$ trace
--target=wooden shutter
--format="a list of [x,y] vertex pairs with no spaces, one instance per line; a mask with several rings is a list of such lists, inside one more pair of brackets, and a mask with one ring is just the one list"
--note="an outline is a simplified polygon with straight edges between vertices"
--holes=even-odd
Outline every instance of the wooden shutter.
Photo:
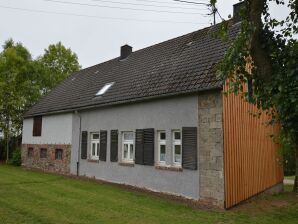
[[117,162],[118,160],[118,130],[111,130],[110,148],[110,161],[113,162]]
[[144,143],[143,138],[144,134],[143,129],[138,129],[136,130],[135,143],[135,163],[138,164],[143,165],[143,153]]
[[107,149],[107,131],[100,131],[100,147],[99,160],[104,161],[106,161]]
[[87,159],[87,153],[88,137],[88,132],[86,131],[82,131],[81,144],[81,159]]
[[42,116],[37,116],[33,118],[33,136],[41,136],[42,126]]
[[150,128],[152,129],[144,129],[143,132],[143,140],[144,144],[143,153],[143,164],[145,165],[149,165],[153,166],[154,164],[154,129]]
[[197,170],[197,127],[183,127],[182,130],[182,166],[184,169]]

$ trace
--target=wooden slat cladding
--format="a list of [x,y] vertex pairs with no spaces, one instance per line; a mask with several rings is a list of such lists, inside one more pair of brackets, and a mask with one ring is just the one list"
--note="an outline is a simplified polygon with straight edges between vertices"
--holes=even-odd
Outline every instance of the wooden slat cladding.
[[273,142],[270,135],[278,133],[279,128],[265,125],[269,118],[263,113],[260,118],[255,117],[251,114],[258,111],[255,106],[245,101],[238,95],[231,94],[227,96],[223,96],[224,124],[224,152],[225,186],[225,207],[229,208],[250,197],[271,187],[283,181],[283,171],[278,152],[278,145]]

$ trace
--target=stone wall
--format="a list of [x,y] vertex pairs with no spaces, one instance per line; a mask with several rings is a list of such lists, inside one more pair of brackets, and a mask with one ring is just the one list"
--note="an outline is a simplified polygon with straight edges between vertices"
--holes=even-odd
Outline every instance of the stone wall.
[[[52,172],[63,174],[70,174],[70,167],[71,149],[71,145],[43,144],[23,144],[22,147],[22,165],[25,167],[43,170],[43,171]],[[57,149],[62,149],[63,153],[62,154],[62,160],[56,160],[55,156],[56,150]],[[40,158],[40,151],[42,148],[47,149],[47,154],[46,158]],[[33,151],[32,155],[28,155],[28,151],[30,147],[34,150]]]
[[199,111],[198,109],[199,122],[198,126],[199,146],[199,159],[200,191],[200,200],[222,207],[224,207],[224,178],[223,174],[224,170],[223,157],[223,124],[222,115],[223,117],[222,96],[218,90],[217,92],[209,92],[204,94],[200,94],[198,98],[198,103]]

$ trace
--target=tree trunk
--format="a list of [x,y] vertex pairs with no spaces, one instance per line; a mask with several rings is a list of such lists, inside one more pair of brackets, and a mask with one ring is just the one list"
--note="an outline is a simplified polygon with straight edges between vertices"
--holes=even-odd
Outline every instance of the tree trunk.
[[296,161],[295,168],[296,168],[295,171],[295,179],[293,191],[294,192],[296,193],[296,196],[298,196],[298,144],[296,144],[296,151],[295,155],[296,153],[295,157],[296,155],[296,159],[295,163]]
[[9,135],[10,137],[9,130],[10,130],[9,119],[7,119],[6,129],[5,133],[5,137],[6,141],[5,140],[6,144],[6,162],[8,165],[9,159]]
[[270,78],[272,74],[272,65],[271,60],[266,49],[264,49],[263,40],[263,27],[262,16],[263,10],[267,2],[267,0],[249,0],[249,20],[252,24],[254,28],[254,31],[252,35],[250,48],[250,52],[255,65],[257,69],[257,74],[259,79],[263,81],[271,80],[270,79]]

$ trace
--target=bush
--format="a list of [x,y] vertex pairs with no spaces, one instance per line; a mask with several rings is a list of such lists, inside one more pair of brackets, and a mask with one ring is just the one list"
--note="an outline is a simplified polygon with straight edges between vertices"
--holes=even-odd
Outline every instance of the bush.
[[15,166],[21,166],[22,163],[21,158],[21,151],[18,147],[16,150],[14,150],[11,161],[11,164]]

